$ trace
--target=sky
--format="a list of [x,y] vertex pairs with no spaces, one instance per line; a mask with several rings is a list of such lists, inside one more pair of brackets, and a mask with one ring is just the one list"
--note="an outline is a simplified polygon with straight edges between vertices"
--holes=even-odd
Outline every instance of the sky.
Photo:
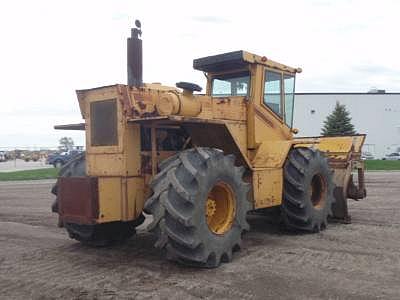
[[0,8],[0,88],[0,147],[55,147],[62,136],[71,136],[77,145],[84,145],[84,136],[82,132],[70,131],[54,131],[53,125],[82,122],[74,90],[118,83],[126,83],[126,40],[136,18],[141,20],[143,33],[144,63],[144,81],[173,85],[179,81],[190,81],[205,87],[205,75],[192,69],[192,59],[237,50],[246,50],[303,70],[297,77],[296,88],[297,92],[365,92],[372,88],[385,89],[389,92],[400,92],[400,42],[398,32],[400,28],[400,1],[289,0],[271,1],[211,1],[207,0],[197,1],[138,1],[118,0],[108,1],[70,0],[66,1],[48,0],[22,1],[1,1]]

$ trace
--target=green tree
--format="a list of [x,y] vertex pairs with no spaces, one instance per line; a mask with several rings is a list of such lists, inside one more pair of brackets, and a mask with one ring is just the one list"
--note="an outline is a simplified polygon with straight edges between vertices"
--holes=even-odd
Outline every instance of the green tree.
[[322,129],[321,135],[326,136],[349,135],[357,134],[356,133],[355,129],[351,121],[350,113],[346,109],[345,105],[336,102],[336,106],[331,114],[326,117],[328,118],[324,121],[324,125]]
[[61,149],[65,151],[70,150],[74,145],[73,139],[70,137],[62,137],[59,141],[59,149]]

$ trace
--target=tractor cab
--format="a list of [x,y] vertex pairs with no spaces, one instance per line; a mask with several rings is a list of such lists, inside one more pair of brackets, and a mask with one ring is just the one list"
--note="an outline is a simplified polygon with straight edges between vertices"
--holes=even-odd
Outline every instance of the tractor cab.
[[259,104],[262,110],[271,112],[280,120],[285,123],[288,127],[292,128],[294,98],[295,74],[301,72],[301,68],[292,68],[282,64],[270,60],[264,56],[260,56],[244,51],[237,51],[196,59],[193,61],[193,68],[205,72],[208,78],[206,94],[209,96],[221,98],[230,97],[241,97]]

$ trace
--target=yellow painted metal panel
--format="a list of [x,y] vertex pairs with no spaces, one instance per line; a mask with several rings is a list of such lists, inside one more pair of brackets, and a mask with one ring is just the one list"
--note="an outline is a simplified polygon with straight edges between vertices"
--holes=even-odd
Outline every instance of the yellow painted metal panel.
[[363,136],[345,136],[341,137],[324,137],[318,138],[319,142],[316,147],[322,151],[329,152],[348,152],[350,151],[359,152],[363,143]]
[[246,120],[246,102],[245,97],[234,96],[236,97],[230,96],[232,97],[220,98],[214,98],[212,102],[213,115],[212,117],[216,119],[238,120],[242,120],[242,121]]
[[253,172],[253,181],[254,203],[254,209],[270,207],[282,204],[283,177],[283,172],[281,168],[277,168],[274,169],[257,170]]
[[347,153],[351,150],[352,143],[352,139],[347,137],[343,138],[323,138],[319,139],[319,142],[315,147],[320,150],[326,152]]
[[[92,154],[96,153],[100,154],[105,153],[122,153],[123,149],[122,138],[121,138],[124,133],[124,128],[125,120],[119,99],[120,95],[118,91],[118,85],[113,85],[115,86],[111,86],[90,90],[78,91],[78,98],[84,99],[85,103],[85,117],[87,125],[86,136],[86,149],[87,153]],[[107,100],[111,99],[115,99],[117,106],[117,118],[118,122],[117,126],[118,138],[118,145],[106,146],[91,146],[91,124],[92,118],[90,115],[90,107],[91,103],[96,102]]]
[[255,155],[252,161],[253,168],[282,168],[292,144],[292,141],[269,141],[261,143],[261,144],[256,151]]
[[134,124],[128,123],[126,126],[124,140],[124,159],[125,157],[123,176],[136,176],[140,175],[141,171],[140,172],[141,166],[141,148],[140,150],[141,144],[141,139],[140,124]]
[[351,177],[352,168],[351,163],[347,168],[343,169],[335,169],[334,171],[333,180],[335,184],[336,187],[342,187],[346,195],[344,195],[347,199],[347,186],[349,181],[350,175]]
[[227,122],[226,125],[230,133],[236,144],[239,148],[244,158],[247,159],[247,127],[245,124],[233,122]]
[[[140,151],[140,124],[135,124],[127,123],[118,130],[122,134],[118,134],[119,146],[113,147],[93,147],[88,145],[89,149],[86,153],[87,174],[91,176],[136,176],[140,175],[141,162]],[[99,152],[97,148],[108,148],[107,151]]]
[[254,54],[244,51],[243,52],[243,59],[248,62],[251,63],[255,63],[264,65],[271,68],[290,73],[300,73],[302,69],[298,68],[293,68],[283,64],[277,62],[267,58],[267,57]]
[[136,219],[142,212],[144,204],[144,178],[140,177],[136,177],[132,178],[128,178],[127,181],[127,200],[126,198],[127,204],[126,215],[125,220],[129,220]]
[[251,65],[250,68],[251,75],[250,96],[247,107],[247,146],[249,150],[253,150],[257,147],[256,134],[256,123],[255,118],[256,105],[257,99],[261,98],[261,94],[260,87],[261,86],[260,79],[262,76],[262,69],[256,65]]
[[121,188],[121,177],[102,177],[98,179],[99,199],[99,217],[98,222],[100,223],[116,221],[121,220],[122,217],[121,212],[122,211],[121,206],[122,193]]
[[125,163],[124,165],[125,158],[123,154],[114,154],[86,154],[87,174],[90,176],[124,176]]
[[313,147],[321,151],[326,152],[327,155],[332,158],[345,160],[352,152],[360,153],[363,144],[365,139],[365,135],[355,135],[353,136],[327,137],[318,137],[312,138],[315,142],[312,144],[307,142],[306,140],[304,144],[302,139],[294,140],[295,147]]
[[77,90],[76,92],[78,99],[79,104],[83,118],[88,119],[90,116],[90,112],[89,108],[88,103],[94,101],[100,101],[115,98],[117,97],[117,85],[110,85],[112,86],[107,86],[98,88],[83,90]]

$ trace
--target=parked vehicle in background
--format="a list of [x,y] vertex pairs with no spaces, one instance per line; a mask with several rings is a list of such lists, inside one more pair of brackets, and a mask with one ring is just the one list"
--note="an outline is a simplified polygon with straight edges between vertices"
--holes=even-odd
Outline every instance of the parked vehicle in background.
[[46,162],[46,164],[50,164],[54,166],[56,168],[60,168],[65,164],[71,159],[75,157],[77,155],[83,151],[77,150],[71,150],[64,152],[51,154],[47,157]]
[[400,152],[395,152],[385,155],[385,157],[381,159],[386,160],[400,160]]
[[35,162],[40,160],[40,154],[37,152],[28,152],[24,154],[24,158],[23,158],[25,162],[33,161]]
[[369,152],[363,152],[361,156],[361,159],[366,160],[374,160],[375,158],[373,154]]
[[4,162],[7,161],[7,156],[5,152],[4,151],[0,151],[0,162]]

